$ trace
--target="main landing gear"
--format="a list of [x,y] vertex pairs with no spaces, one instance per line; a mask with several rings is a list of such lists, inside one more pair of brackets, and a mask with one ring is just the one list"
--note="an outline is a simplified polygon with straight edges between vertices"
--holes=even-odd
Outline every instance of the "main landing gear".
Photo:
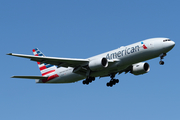
[[87,85],[96,79],[94,78],[96,77],[87,77],[89,78],[85,78],[87,79],[82,82],[82,83]]
[[114,79],[115,75],[116,74],[114,74],[110,76],[111,78],[111,79],[106,85],[109,87],[111,87],[117,83],[119,83],[119,80],[118,79]]
[[165,58],[164,57],[168,54],[164,53],[162,53],[160,56],[160,60],[159,64],[162,65],[164,65],[164,61],[161,60]]

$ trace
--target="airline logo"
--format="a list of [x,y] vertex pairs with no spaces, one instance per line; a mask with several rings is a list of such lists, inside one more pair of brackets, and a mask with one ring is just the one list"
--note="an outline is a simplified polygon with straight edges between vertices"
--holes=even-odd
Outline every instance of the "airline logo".
[[[53,79],[59,77],[58,74],[55,74],[55,70],[58,68],[54,65],[49,64],[38,62],[37,63],[39,68],[41,72],[42,76],[48,76],[48,78],[47,79],[43,79],[42,82],[44,83],[48,82],[48,81]],[[37,48],[36,48],[32,50],[34,55],[37,56],[43,56],[41,57],[46,56]]]
[[[55,71],[56,70],[56,66],[49,64],[38,62],[37,61],[38,65],[38,66],[41,72],[42,76],[48,76],[52,75]],[[45,56],[38,48],[36,48],[32,50],[35,56],[43,56],[41,57]]]
[[142,42],[140,43],[144,46],[141,46],[145,49],[147,49],[146,44],[145,46],[144,42]]

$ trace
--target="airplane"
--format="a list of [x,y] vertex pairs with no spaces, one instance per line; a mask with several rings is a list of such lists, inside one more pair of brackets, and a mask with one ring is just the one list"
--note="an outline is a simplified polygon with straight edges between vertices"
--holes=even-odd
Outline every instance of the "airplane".
[[111,77],[110,81],[106,85],[109,87],[111,87],[117,83],[119,83],[119,79],[115,79],[115,75],[123,73],[123,72],[128,73],[128,72],[135,75],[141,75],[150,72],[150,67],[148,63],[143,61],[149,60],[160,56],[160,65],[164,65],[164,61],[161,60],[167,55],[167,53],[175,46],[175,42],[167,38],[151,38],[129,45],[125,46],[121,46],[120,48],[107,52],[85,59],[64,58],[54,57],[47,57],[37,48],[32,50],[34,55],[29,55],[10,53],[6,54],[9,55],[19,57],[27,58],[32,61],[36,61],[41,72],[42,76],[12,76],[12,78],[35,79],[36,83],[71,83],[83,80],[82,83],[87,85],[93,81],[94,81],[96,77]]

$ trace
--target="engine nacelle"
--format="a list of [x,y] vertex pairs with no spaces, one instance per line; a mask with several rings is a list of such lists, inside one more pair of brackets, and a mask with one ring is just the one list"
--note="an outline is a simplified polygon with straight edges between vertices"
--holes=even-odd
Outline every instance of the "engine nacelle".
[[139,75],[144,74],[150,71],[150,67],[148,63],[143,63],[145,62],[141,63],[143,62],[135,64],[134,64],[132,68],[131,73],[135,75]]
[[106,58],[102,58],[100,59],[95,59],[89,62],[89,67],[92,71],[96,71],[101,70],[107,67],[108,65],[108,60]]

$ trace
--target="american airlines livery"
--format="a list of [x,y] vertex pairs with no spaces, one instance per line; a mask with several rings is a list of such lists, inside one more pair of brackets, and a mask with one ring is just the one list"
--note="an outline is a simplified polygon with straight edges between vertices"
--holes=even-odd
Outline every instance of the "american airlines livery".
[[87,85],[96,79],[94,78],[96,77],[105,77],[109,76],[111,78],[109,82],[106,84],[108,87],[112,87],[114,85],[119,82],[119,80],[114,78],[116,74],[120,74],[123,72],[127,73],[129,72],[135,75],[140,75],[149,72],[150,68],[149,64],[145,62],[142,61],[144,61],[158,57],[160,57],[160,61],[159,64],[162,65],[165,63],[161,60],[166,56],[166,53],[170,51],[175,45],[175,42],[174,42],[167,38],[152,38],[150,39],[145,40],[126,46],[122,46],[119,48],[102,54],[98,55],[85,59],[62,58],[54,57],[47,57],[38,49],[37,48],[32,50],[35,56],[31,55],[18,54],[10,53],[6,55],[8,55],[26,58],[30,59],[32,61],[36,61],[41,72],[42,76],[12,76],[12,78],[14,78],[35,79],[36,83],[72,83],[80,80],[84,80],[83,81],[82,83]]

